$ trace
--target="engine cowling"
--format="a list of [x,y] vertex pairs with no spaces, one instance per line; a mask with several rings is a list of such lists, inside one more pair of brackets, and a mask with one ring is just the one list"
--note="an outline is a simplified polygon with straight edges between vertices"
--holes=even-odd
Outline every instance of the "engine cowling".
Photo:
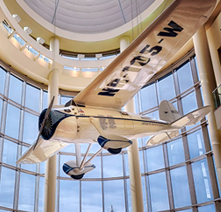
[[[61,139],[62,141],[70,143],[71,142],[75,139],[77,131],[77,125],[76,118],[74,115],[70,115],[56,110],[51,110],[49,114],[47,119],[45,120],[45,124],[42,131],[41,136],[44,140],[48,140],[52,138],[55,139]],[[40,128],[42,123],[45,117],[45,116],[47,109],[46,109],[44,110],[43,110],[39,117],[39,130]]]

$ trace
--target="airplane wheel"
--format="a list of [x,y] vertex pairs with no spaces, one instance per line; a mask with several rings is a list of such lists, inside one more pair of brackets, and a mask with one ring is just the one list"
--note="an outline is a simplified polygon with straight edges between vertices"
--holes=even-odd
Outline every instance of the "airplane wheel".
[[112,154],[119,154],[121,152],[122,148],[115,149],[111,148],[108,148],[107,151]]
[[79,180],[83,178],[84,174],[80,174],[82,175],[71,175],[72,178],[76,180]]

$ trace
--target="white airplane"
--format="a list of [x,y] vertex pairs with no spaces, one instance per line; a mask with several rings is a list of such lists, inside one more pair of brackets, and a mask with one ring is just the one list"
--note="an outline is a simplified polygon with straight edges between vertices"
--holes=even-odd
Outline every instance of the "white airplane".
[[[157,72],[161,69],[164,65],[194,34],[207,20],[215,7],[216,0],[175,0],[158,18],[133,41],[129,47],[125,50],[96,78],[82,91],[73,99],[62,106],[53,106],[53,98],[48,109],[43,110],[39,118],[39,135],[37,139],[25,153],[18,159],[17,163],[39,163],[44,161],[71,143],[75,143],[76,147],[76,161],[72,160],[67,162],[62,166],[65,173],[75,179],[80,179],[88,172],[96,167],[89,162],[103,150],[104,148],[112,154],[117,154],[123,149],[133,144],[131,140],[136,138],[154,135],[146,144],[151,145],[157,144],[172,138],[178,135],[178,130],[185,126],[194,124],[201,120],[204,116],[210,112],[210,106],[206,106],[181,117],[173,105],[165,100],[160,103],[159,110],[159,116],[161,120],[153,120],[147,117],[136,114],[121,111],[121,109],[148,81]],[[87,156],[92,143],[98,143],[102,147],[86,162]],[[90,143],[82,161],[81,160],[80,143]]]

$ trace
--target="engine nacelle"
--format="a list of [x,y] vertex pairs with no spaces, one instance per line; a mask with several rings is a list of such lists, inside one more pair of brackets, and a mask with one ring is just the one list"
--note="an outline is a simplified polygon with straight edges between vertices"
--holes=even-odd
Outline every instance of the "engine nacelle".
[[[76,118],[74,115],[70,115],[56,110],[51,110],[47,119],[46,120],[44,127],[42,131],[41,135],[44,140],[48,140],[52,138],[55,139],[61,140],[65,142],[71,143],[75,139],[77,131],[77,123]],[[43,110],[39,117],[39,131],[47,110],[46,108],[45,110]]]
[[83,178],[81,177],[85,176],[83,175],[90,171],[94,169],[95,167],[95,165],[91,163],[89,163],[81,169],[77,165],[75,160],[73,160],[66,162],[63,166],[63,170],[66,174],[70,176],[74,179],[79,180]]

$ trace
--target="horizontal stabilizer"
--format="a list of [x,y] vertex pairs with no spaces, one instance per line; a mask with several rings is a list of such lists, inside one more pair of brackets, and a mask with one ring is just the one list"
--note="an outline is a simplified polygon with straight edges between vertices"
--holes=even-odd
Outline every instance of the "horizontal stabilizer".
[[29,148],[17,161],[17,163],[30,164],[38,163],[42,162],[46,160],[54,154],[68,145],[68,143],[66,143],[56,140],[51,139],[49,140],[45,140],[40,137],[37,143],[37,145],[35,145],[36,143],[35,141]]
[[172,127],[183,127],[193,125],[200,121],[203,118],[211,111],[211,106],[207,106],[203,107],[199,109],[197,109],[185,115],[173,122],[171,124]]
[[146,145],[149,146],[158,144],[174,138],[178,136],[179,135],[179,131],[177,130],[174,131],[163,133],[156,135],[152,136],[147,142]]

